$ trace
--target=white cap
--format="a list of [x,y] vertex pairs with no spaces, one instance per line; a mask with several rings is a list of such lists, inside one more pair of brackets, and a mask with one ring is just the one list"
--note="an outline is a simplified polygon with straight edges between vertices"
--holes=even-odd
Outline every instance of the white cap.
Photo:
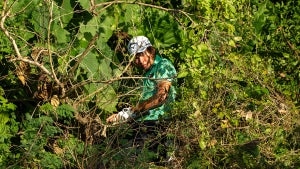
[[128,47],[129,54],[132,55],[143,52],[148,48],[146,47],[152,46],[152,45],[148,38],[144,36],[135,36],[137,37],[133,37],[129,42]]

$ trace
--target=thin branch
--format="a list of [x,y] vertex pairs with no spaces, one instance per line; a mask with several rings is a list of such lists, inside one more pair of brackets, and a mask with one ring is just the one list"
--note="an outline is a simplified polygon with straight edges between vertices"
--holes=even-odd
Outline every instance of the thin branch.
[[0,77],[0,81],[5,79],[10,75],[5,75]]
[[1,13],[1,18],[0,25],[1,29],[4,33],[9,39],[11,41],[15,51],[17,55],[17,57],[22,57],[18,47],[14,38],[13,38],[5,27],[4,24],[6,19],[9,15],[10,11],[8,9],[6,12],[7,0],[5,0],[3,5],[3,9]]
[[53,0],[50,4],[49,11],[49,21],[47,31],[48,31],[47,34],[47,41],[48,51],[49,59],[51,70],[54,79],[59,85],[60,83],[55,74],[53,63],[52,57],[51,46],[51,26],[53,19],[52,21],[53,13]]
[[[125,77],[117,76],[117,77],[107,80],[101,80],[97,81],[89,80],[83,81],[79,83],[78,83],[73,86],[67,91],[66,90],[66,95],[64,96],[67,96],[73,91],[76,89],[88,84],[95,83],[110,84],[116,81],[131,79],[143,79],[156,80],[171,79],[169,78],[153,78],[138,76]],[[177,78],[175,77],[170,77],[173,78]],[[123,72],[125,72],[124,70]]]
[[89,53],[92,48],[93,48],[94,44],[98,38],[99,37],[99,33],[96,33],[92,39],[89,43],[87,48],[85,50],[79,57],[79,58],[74,66],[71,68],[70,73],[71,76],[75,74],[74,73],[77,68],[85,56]]
[[[103,2],[98,4],[96,4],[93,6],[91,8],[92,11],[90,12],[98,14],[103,11],[101,8],[100,12],[94,12],[95,9],[102,6],[106,6],[103,8],[107,8],[107,7],[112,5],[115,4],[135,4],[148,7],[159,9],[167,12],[177,12],[181,13],[187,17],[194,25],[195,23],[191,17],[189,16],[192,15],[182,10],[177,9],[173,9],[165,8],[160,6],[149,4],[144,3],[140,2],[132,1],[133,2],[124,1],[120,1],[116,0],[116,1],[107,2]],[[93,4],[92,2],[91,4]]]
[[52,75],[52,76],[54,80],[59,86],[61,89],[61,97],[64,97],[65,93],[65,91],[64,84],[60,82],[56,75],[54,68],[52,56],[51,43],[51,25],[53,21],[53,8],[54,4],[52,0],[50,3],[49,12],[49,21],[47,31],[48,31],[47,35],[47,39],[48,51],[49,59]]
[[52,78],[53,78],[52,75],[52,73],[41,64],[38,62],[33,61],[26,58],[21,57],[18,57],[13,59],[9,60],[11,61],[23,61],[23,62],[31,64],[37,66],[39,68],[48,75]]
[[[114,4],[112,3],[110,4],[109,4],[105,6],[98,11],[97,10],[97,14],[96,12],[95,15],[99,15],[101,13],[105,10],[112,5]],[[94,11],[93,9],[92,11]]]
[[106,88],[108,84],[105,85],[99,88],[95,91],[86,96],[75,103],[75,107],[77,107],[78,104],[84,102],[87,98],[91,97],[105,89],[105,86]]
[[[28,6],[29,7],[30,6],[33,1],[34,0],[32,0],[25,5],[27,6],[25,6],[19,11],[12,15],[11,17],[13,17],[20,14],[26,10]],[[15,0],[14,2],[16,2]]]

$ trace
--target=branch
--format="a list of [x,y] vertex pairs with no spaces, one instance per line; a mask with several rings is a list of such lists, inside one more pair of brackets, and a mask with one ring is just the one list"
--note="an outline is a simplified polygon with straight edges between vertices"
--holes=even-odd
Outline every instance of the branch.
[[6,11],[7,0],[5,0],[4,4],[3,5],[3,9],[1,13],[1,17],[0,26],[1,29],[5,34],[11,42],[16,53],[17,57],[17,58],[11,60],[11,61],[15,61],[16,60],[25,62],[31,64],[36,65],[38,67],[47,74],[52,77],[52,74],[41,64],[37,62],[35,62],[26,58],[23,58],[18,47],[16,42],[14,38],[13,38],[5,27],[4,24],[6,19],[9,15],[9,11],[10,10]]
[[53,19],[53,1],[51,1],[49,9],[49,13],[50,15],[47,31],[48,31],[47,36],[48,51],[49,59],[52,75],[52,76],[54,80],[59,86],[60,87],[62,92],[61,93],[61,97],[64,97],[65,93],[65,91],[64,84],[60,82],[55,73],[53,63],[51,48],[51,26]]
[[37,66],[39,68],[48,75],[52,78],[53,78],[52,73],[41,64],[39,62],[30,60],[26,58],[21,57],[17,57],[17,58],[12,59],[9,61],[23,61],[23,62],[31,64]]
[[1,18],[0,25],[1,29],[4,33],[9,39],[11,41],[15,51],[17,55],[17,57],[22,57],[21,55],[18,47],[15,40],[14,39],[10,34],[6,28],[5,28],[4,24],[6,19],[9,15],[9,11],[10,10],[6,11],[7,0],[5,0],[3,5],[3,9],[1,13]]
[[[97,15],[103,11],[106,8],[114,4],[122,4],[120,3],[129,4],[137,4],[137,5],[149,7],[159,9],[168,12],[177,12],[181,13],[187,17],[194,25],[195,23],[191,17],[188,15],[192,15],[182,10],[176,9],[170,9],[155,5],[143,3],[141,2],[131,1],[133,2],[124,1],[120,1],[116,0],[116,1],[107,2],[103,2],[98,4],[93,5],[95,6],[91,6],[91,12],[96,14]],[[94,12],[95,9],[102,6],[104,6],[104,9],[102,9],[98,12]],[[91,5],[95,4],[93,3],[91,3]]]
[[[139,76],[127,77],[121,77],[120,75],[116,77],[109,80],[101,80],[97,81],[89,80],[83,81],[74,85],[67,91],[66,90],[66,95],[64,96],[67,96],[73,91],[76,89],[88,84],[93,83],[97,83],[110,84],[116,81],[131,79],[142,79],[157,80],[161,80],[166,79],[175,78],[177,77],[159,78],[152,78]],[[125,72],[124,70],[123,72]]]
[[79,58],[73,67],[71,68],[70,73],[71,76],[75,74],[74,73],[77,68],[83,59],[88,53],[92,48],[94,45],[94,44],[98,38],[99,37],[99,33],[96,33],[92,39],[89,43],[87,48],[85,50],[79,57]]
[[108,84],[105,85],[99,88],[95,91],[89,94],[78,101],[75,102],[75,106],[76,108],[78,104],[83,102],[88,98],[98,93],[99,92],[100,92],[105,89],[105,88]]

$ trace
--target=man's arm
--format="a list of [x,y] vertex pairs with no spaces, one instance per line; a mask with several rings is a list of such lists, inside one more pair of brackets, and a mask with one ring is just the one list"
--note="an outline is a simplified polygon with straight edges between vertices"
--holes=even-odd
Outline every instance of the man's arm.
[[[143,113],[147,112],[146,110],[152,109],[158,107],[163,104],[164,104],[168,97],[168,94],[171,86],[171,82],[167,80],[163,80],[158,83],[156,87],[157,87],[157,93],[156,93],[151,97],[147,100],[143,102],[136,105],[136,107],[132,108],[133,113],[134,111],[135,117],[139,117],[142,116]],[[120,120],[118,114],[114,114],[112,115],[106,119],[106,122],[115,122]],[[131,117],[130,119],[132,120]]]
[[159,82],[158,83],[156,87],[157,87],[157,93],[156,93],[151,97],[147,100],[143,102],[137,104],[136,107],[132,108],[133,111],[139,115],[147,110],[152,109],[158,107],[163,104],[164,104],[168,97],[168,95],[170,88],[172,84],[170,81],[166,80],[163,80]]

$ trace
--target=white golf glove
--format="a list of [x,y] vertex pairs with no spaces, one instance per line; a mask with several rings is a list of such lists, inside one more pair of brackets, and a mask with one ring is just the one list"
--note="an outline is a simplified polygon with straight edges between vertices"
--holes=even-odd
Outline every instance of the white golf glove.
[[131,108],[123,108],[122,111],[118,112],[118,118],[116,118],[120,120],[118,121],[127,121],[129,117],[134,117],[133,110],[132,112]]

